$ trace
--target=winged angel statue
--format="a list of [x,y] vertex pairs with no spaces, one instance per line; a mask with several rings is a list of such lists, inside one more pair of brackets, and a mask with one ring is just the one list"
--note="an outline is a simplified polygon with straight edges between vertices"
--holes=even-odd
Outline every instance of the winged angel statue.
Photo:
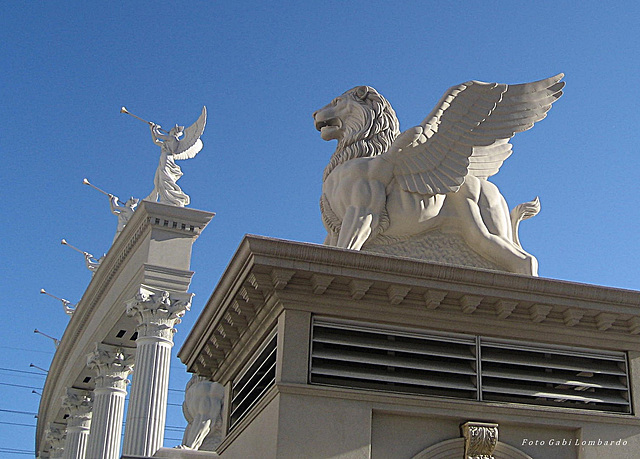
[[149,122],[153,142],[161,147],[161,153],[158,167],[154,179],[154,189],[146,199],[154,202],[158,201],[162,203],[183,207],[189,204],[190,200],[189,196],[183,192],[176,182],[183,174],[180,167],[174,161],[193,158],[201,151],[203,144],[200,138],[205,129],[207,112],[205,106],[196,122],[185,130],[184,126],[175,125],[169,132],[163,131],[160,125]]
[[520,246],[517,235],[518,222],[537,213],[539,206],[537,200],[516,207],[510,215],[506,202],[496,186],[486,179],[496,174],[512,151],[511,137],[530,128],[545,117],[551,106],[562,94],[564,74],[539,81],[516,85],[470,81],[450,88],[421,124],[401,133],[395,112],[385,98],[372,87],[358,86],[337,97],[328,105],[314,113],[315,126],[324,140],[338,140],[337,148],[324,172],[321,206],[324,225],[328,232],[325,244],[357,250],[389,240],[416,239],[433,230],[460,235],[471,249],[485,259],[508,271],[537,276],[537,260]]

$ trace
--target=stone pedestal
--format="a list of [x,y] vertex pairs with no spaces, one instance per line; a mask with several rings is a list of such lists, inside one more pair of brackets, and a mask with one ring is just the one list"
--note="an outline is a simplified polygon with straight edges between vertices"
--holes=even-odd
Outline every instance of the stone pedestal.
[[127,378],[133,367],[134,354],[132,350],[101,344],[97,344],[94,352],[89,354],[87,365],[96,370],[95,386],[93,400],[93,415],[86,456],[88,458],[115,459],[119,458],[126,389],[128,382]]
[[187,293],[171,293],[146,286],[142,286],[135,298],[127,303],[127,314],[134,317],[138,322],[137,333],[136,370],[133,377],[131,394],[128,408],[127,421],[123,450],[123,455],[152,456],[163,444],[165,426],[171,350],[173,346],[174,327],[189,308],[192,295]]
[[[640,381],[635,376],[640,367],[640,293],[477,269],[464,268],[301,243],[247,236],[229,265],[178,355],[190,371],[226,386],[224,439],[214,450],[221,458],[402,458],[425,459],[447,458],[520,459],[530,458],[581,459],[637,457],[640,446]],[[155,456],[178,458],[163,449]]]
[[67,395],[63,397],[62,406],[68,413],[67,424],[67,433],[63,459],[84,459],[88,440],[92,415],[92,396],[90,392],[76,389],[67,389]]

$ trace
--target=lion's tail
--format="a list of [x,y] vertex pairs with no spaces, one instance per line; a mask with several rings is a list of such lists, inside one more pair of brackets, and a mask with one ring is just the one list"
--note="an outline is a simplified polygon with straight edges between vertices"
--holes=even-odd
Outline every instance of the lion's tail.
[[518,231],[519,225],[521,221],[528,219],[538,214],[540,210],[540,201],[537,196],[534,200],[517,205],[510,213],[510,218],[512,227],[513,241],[518,247],[522,248],[519,240]]

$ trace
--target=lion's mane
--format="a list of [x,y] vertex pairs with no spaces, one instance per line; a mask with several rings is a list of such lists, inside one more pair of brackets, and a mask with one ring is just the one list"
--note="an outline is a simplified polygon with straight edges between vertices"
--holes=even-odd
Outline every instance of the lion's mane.
[[349,160],[362,157],[372,157],[383,153],[388,150],[392,143],[400,133],[398,120],[395,112],[387,100],[373,88],[368,86],[359,86],[344,93],[342,97],[349,97],[361,105],[362,111],[362,116],[353,116],[342,120],[345,132],[329,162],[324,171],[323,180],[325,180],[335,167]]

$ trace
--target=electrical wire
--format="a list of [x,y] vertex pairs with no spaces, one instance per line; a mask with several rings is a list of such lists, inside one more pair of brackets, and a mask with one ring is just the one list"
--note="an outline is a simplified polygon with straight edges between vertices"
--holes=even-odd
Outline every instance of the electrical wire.
[[4,412],[16,414],[30,415],[35,416],[38,414],[34,412],[29,412],[14,410],[4,409],[0,409],[0,412]]
[[0,420],[0,424],[8,425],[21,426],[27,427],[31,427],[35,428],[37,426],[33,424],[16,423],[1,421]]
[[8,448],[4,447],[0,447],[0,453],[16,454],[23,455],[32,455],[35,454],[31,451],[20,449]]
[[32,389],[41,390],[43,389],[42,387],[30,386],[20,385],[16,384],[6,383],[0,382],[0,385],[8,386],[13,387],[23,388]]
[[42,376],[46,376],[46,374],[41,372],[37,372],[24,370],[19,370],[8,368],[6,368],[0,367],[0,371],[6,371],[18,373],[28,374]]

